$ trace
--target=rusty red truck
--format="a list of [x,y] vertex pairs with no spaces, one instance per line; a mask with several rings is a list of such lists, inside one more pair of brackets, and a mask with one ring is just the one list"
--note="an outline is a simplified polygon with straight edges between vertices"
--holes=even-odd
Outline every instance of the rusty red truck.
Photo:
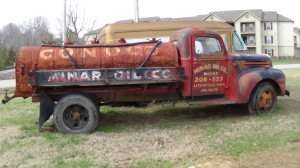
[[272,113],[277,102],[277,96],[289,95],[285,85],[285,76],[283,72],[272,67],[271,59],[267,56],[255,54],[232,54],[228,52],[220,35],[210,30],[198,28],[186,28],[175,32],[170,38],[170,42],[164,43],[155,39],[146,42],[134,43],[126,43],[124,39],[115,44],[98,44],[76,45],[47,45],[21,48],[17,53],[15,65],[16,71],[16,89],[13,96],[6,96],[1,102],[5,103],[15,97],[32,98],[32,102],[40,102],[40,112],[39,123],[40,127],[52,114],[55,125],[60,132],[67,133],[91,133],[97,128],[99,120],[99,107],[103,105],[114,104],[121,102],[150,102],[154,100],[173,101],[183,100],[192,105],[233,104],[248,104],[248,109],[250,114]]

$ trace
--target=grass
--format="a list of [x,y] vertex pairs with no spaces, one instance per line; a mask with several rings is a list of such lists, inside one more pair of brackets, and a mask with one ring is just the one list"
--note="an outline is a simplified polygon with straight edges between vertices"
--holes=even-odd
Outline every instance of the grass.
[[300,64],[300,59],[272,59],[272,63],[275,65],[288,64]]
[[102,115],[100,126],[95,133],[88,135],[66,135],[56,132],[39,132],[36,123],[38,117],[39,103],[31,103],[30,99],[15,99],[5,105],[0,105],[0,167],[87,167],[95,167],[112,168],[123,167],[136,168],[159,167],[163,168],[184,167],[195,165],[197,160],[202,157],[220,153],[230,157],[238,157],[251,155],[257,152],[280,147],[293,140],[300,138],[300,115],[298,111],[300,107],[300,93],[298,86],[300,79],[299,70],[284,70],[287,76],[287,88],[292,93],[291,97],[279,97],[278,105],[273,115],[249,116],[243,106],[189,106],[182,102],[177,103],[175,108],[164,108],[157,104],[151,104],[146,108],[124,107],[113,107],[105,106],[101,107]]

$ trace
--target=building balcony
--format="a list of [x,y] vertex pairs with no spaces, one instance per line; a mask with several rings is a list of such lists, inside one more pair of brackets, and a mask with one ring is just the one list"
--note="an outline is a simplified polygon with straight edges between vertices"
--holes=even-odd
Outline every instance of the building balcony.
[[256,44],[252,43],[248,44],[250,43],[246,44],[247,47],[256,47]]
[[241,32],[241,34],[256,34],[256,32],[254,31],[244,31],[246,32]]

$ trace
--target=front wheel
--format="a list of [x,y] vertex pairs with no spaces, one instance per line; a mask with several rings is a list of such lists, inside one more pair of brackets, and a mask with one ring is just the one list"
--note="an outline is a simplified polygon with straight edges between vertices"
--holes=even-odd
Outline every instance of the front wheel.
[[78,134],[91,133],[97,128],[99,120],[99,109],[95,102],[93,100],[86,96],[81,94],[70,94],[60,99],[55,107],[53,115],[56,128],[61,132],[68,134]]
[[257,88],[255,89],[251,95],[248,105],[248,110],[250,114],[267,114],[272,113],[276,105],[277,101],[277,93],[274,88],[274,87],[271,83],[267,82],[266,82],[259,84]]

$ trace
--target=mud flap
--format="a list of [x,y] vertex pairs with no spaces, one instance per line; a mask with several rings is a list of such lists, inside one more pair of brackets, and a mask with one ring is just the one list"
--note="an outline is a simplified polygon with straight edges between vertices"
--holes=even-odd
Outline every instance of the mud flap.
[[50,98],[46,93],[42,92],[40,96],[40,107],[39,124],[39,129],[41,129],[41,127],[50,117],[53,113],[55,105],[56,105]]

